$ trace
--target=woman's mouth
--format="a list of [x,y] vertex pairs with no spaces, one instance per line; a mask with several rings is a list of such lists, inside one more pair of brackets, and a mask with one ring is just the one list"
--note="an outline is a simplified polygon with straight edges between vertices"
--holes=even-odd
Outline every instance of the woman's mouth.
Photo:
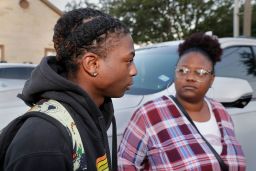
[[183,86],[183,89],[186,90],[196,90],[197,88],[198,87],[187,85],[189,86]]

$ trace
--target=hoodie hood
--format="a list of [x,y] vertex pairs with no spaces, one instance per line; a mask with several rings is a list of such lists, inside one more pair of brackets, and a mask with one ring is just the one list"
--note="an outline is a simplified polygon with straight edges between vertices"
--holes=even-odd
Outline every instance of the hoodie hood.
[[68,80],[66,77],[67,74],[65,73],[63,68],[57,64],[56,57],[53,56],[49,57],[44,57],[39,65],[35,68],[30,77],[26,82],[23,89],[22,93],[17,96],[22,99],[27,105],[31,106],[36,103],[42,99],[52,99],[63,102],[70,105],[73,109],[77,113],[81,116],[86,123],[90,124],[90,121],[93,120],[98,126],[98,119],[103,117],[106,122],[107,129],[111,123],[113,115],[113,107],[112,102],[110,98],[105,98],[105,101],[100,108],[96,105],[85,91],[78,85],[73,82]]

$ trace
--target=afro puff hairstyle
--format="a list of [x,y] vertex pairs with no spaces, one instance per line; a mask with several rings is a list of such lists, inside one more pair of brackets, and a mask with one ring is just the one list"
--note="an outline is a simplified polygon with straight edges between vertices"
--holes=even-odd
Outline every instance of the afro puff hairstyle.
[[179,43],[178,51],[180,58],[185,54],[192,51],[195,52],[200,52],[207,56],[210,60],[212,63],[214,68],[216,62],[221,61],[222,49],[218,40],[216,36],[211,36],[201,32],[200,32],[192,34],[190,37],[189,37],[185,39],[185,41],[180,44]]

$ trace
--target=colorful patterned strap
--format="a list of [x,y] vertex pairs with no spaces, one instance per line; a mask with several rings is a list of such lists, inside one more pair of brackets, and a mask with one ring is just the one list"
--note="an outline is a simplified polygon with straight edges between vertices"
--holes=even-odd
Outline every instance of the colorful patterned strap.
[[69,113],[62,104],[61,104],[55,100],[49,100],[42,103],[43,104],[38,104],[32,107],[29,111],[36,111],[47,114],[48,115],[54,118],[60,122],[63,126],[65,126],[68,132],[72,139],[73,149],[73,170],[75,171],[79,169],[84,170],[88,169],[87,168],[87,164],[85,156],[85,153],[81,138],[79,132],[73,119]]

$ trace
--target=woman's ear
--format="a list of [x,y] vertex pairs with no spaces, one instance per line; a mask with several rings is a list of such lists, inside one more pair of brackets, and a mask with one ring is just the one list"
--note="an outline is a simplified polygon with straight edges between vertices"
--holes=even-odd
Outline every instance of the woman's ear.
[[98,55],[95,54],[90,52],[86,52],[88,53],[85,53],[82,59],[82,62],[81,63],[84,71],[90,75],[94,77],[96,77],[98,74],[97,69],[99,65],[99,59]]

